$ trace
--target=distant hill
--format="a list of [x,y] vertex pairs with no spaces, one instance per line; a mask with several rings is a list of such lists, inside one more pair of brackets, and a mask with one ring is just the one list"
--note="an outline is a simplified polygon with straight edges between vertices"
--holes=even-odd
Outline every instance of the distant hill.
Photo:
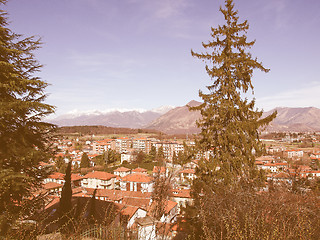
[[286,131],[307,132],[320,131],[320,109],[313,107],[297,108],[279,107],[264,113],[262,117],[269,115],[276,110],[277,112],[277,116],[270,124],[267,129],[269,131],[278,131],[282,132]]
[[118,110],[107,112],[93,111],[95,112],[72,114],[68,114],[62,115],[56,118],[49,120],[48,121],[59,126],[73,126],[94,125],[98,125],[119,128],[141,128],[159,117],[174,107],[166,107],[168,106],[156,109],[142,112],[133,110],[129,111],[118,111]]
[[[199,111],[189,111],[188,106],[197,106],[202,103],[196,101],[192,101],[184,106],[174,108],[170,107],[166,107],[154,110],[144,112],[134,111],[129,111],[125,112],[115,111],[106,113],[96,112],[74,115],[64,115],[50,121],[60,126],[72,126],[95,125],[107,126],[112,128],[149,129],[153,129],[168,134],[192,134],[201,132],[196,125],[196,120],[200,119],[201,115]],[[320,109],[314,107],[300,108],[291,108],[284,107],[274,109],[263,114],[263,117],[268,115],[277,110],[278,113],[276,118],[271,122],[266,131],[276,131],[283,132],[288,131],[305,132],[320,131]]]
[[[312,107],[305,108],[277,108],[270,111],[264,113],[263,117],[272,114],[276,109],[278,113],[276,118],[272,121],[266,131],[290,131],[305,132],[320,131],[320,109]],[[189,133],[187,134],[198,133],[200,130],[196,126],[195,121],[201,117],[200,112],[198,111],[189,112],[187,105],[196,106],[200,104],[200,102],[192,101],[185,106],[175,108],[155,120],[150,124],[145,127],[151,129],[155,129],[163,132],[169,134]]]
[[192,101],[185,105],[181,107],[177,107],[171,110],[158,118],[146,126],[144,127],[148,129],[153,129],[169,134],[188,134],[199,133],[199,130],[196,125],[196,120],[200,119],[201,115],[199,111],[189,111],[188,105],[192,107],[202,104],[196,101]]

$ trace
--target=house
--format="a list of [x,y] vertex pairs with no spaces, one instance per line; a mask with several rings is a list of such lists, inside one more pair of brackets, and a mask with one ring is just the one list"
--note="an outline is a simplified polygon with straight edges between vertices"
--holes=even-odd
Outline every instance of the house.
[[[177,202],[175,202],[171,200],[167,200],[164,202],[160,202],[161,206],[165,205],[163,210],[164,210],[163,214],[160,218],[160,222],[164,222],[171,223],[175,222],[176,218],[177,215],[179,211]],[[157,213],[157,208],[159,203],[153,200],[148,208],[148,214],[152,216],[156,215],[155,214],[155,209]]]
[[133,173],[124,177],[120,180],[120,189],[124,191],[135,191],[148,192],[152,192],[153,188],[153,180],[151,177],[144,173]]
[[119,138],[115,139],[115,150],[120,153],[125,152],[126,152],[131,148],[132,144],[132,138],[124,137]]
[[274,183],[286,183],[291,184],[292,182],[292,180],[289,174],[284,172],[279,172],[281,173],[277,173],[273,175],[272,175],[271,179],[272,179]]
[[135,225],[137,234],[137,238],[136,239],[140,240],[144,240],[146,239],[151,240],[155,240],[156,238],[156,221],[153,217],[149,216],[145,216],[147,217],[137,218],[135,221]]
[[81,180],[83,179],[83,175],[82,177],[79,173],[72,173],[71,176],[71,181],[74,187],[80,187],[81,185]]
[[179,211],[178,203],[170,200],[168,200],[165,207],[165,212],[163,216],[161,217],[160,221],[163,222],[172,223],[176,221],[176,218]]
[[132,147],[136,152],[140,152],[141,151],[147,154],[150,152],[151,148],[151,140],[144,138],[137,138],[133,139],[132,143]]
[[122,178],[123,177],[128,175],[131,174],[131,169],[124,167],[120,167],[114,170],[114,174]]
[[47,182],[47,183],[43,185],[43,187],[48,193],[48,194],[52,195],[56,195],[59,196],[62,190],[63,184],[61,184],[54,182]]
[[309,178],[313,179],[317,177],[320,177],[320,171],[314,170],[310,170],[312,171],[306,171],[306,173],[308,177]]
[[97,154],[102,154],[102,153],[111,149],[112,149],[112,143],[113,139],[103,139],[105,140],[97,141],[93,142],[93,152]]
[[122,152],[121,155],[121,163],[122,165],[124,161],[128,162],[129,163],[134,162],[137,156],[133,151],[124,151],[126,152]]
[[[144,193],[136,191],[137,192],[131,191],[112,190],[108,189],[97,189],[96,194],[96,199],[107,201],[111,201],[117,203],[122,204],[126,206],[137,207],[144,210],[147,210],[148,206],[149,206],[151,197],[151,193],[145,192]],[[87,195],[91,197],[92,197],[94,189],[85,189]]]
[[275,160],[273,156],[268,155],[266,156],[262,156],[258,157],[255,159],[256,161],[261,162],[265,164],[268,164],[274,162],[274,160]]
[[191,181],[195,179],[196,178],[195,171],[194,169],[183,169],[185,170],[181,170],[179,173],[180,177],[180,180],[184,182],[185,181]]
[[303,156],[303,151],[301,150],[286,150],[285,153],[286,151],[286,156],[289,158],[302,158]]
[[259,164],[259,162],[257,161],[254,163],[257,165],[258,169],[261,169],[272,172],[272,173],[281,172],[287,170],[288,166],[288,164],[286,163],[273,163]]
[[132,173],[140,173],[147,174],[147,170],[143,168],[138,167],[138,168],[132,170]]
[[192,200],[190,192],[191,192],[190,189],[172,189],[170,192],[170,200],[171,200],[178,203],[178,207],[180,212],[180,207],[186,207],[187,205],[192,203]]
[[147,213],[147,211],[138,207],[123,205],[124,204],[120,205],[119,203],[119,206],[123,206],[122,207],[120,212],[122,216],[126,216],[127,218],[127,229],[130,229],[135,222],[135,221],[137,218],[141,218],[146,217]]
[[114,186],[116,175],[107,172],[97,171],[93,171],[95,172],[91,172],[82,177],[81,184],[82,187],[89,188],[108,189],[112,189],[115,187]]
[[64,184],[65,180],[64,179],[65,174],[57,172],[53,172],[55,173],[50,174],[46,179],[45,178],[43,183],[45,184],[49,182],[54,182],[60,184]]

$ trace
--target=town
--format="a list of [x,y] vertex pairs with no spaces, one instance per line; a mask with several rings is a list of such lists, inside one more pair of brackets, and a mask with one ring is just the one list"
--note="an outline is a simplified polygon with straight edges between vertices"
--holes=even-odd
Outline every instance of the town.
[[[151,236],[159,238],[171,239],[178,233],[178,221],[182,219],[184,214],[183,209],[188,204],[192,204],[191,191],[192,180],[196,177],[195,171],[200,159],[208,159],[213,153],[209,151],[201,154],[194,151],[195,141],[184,139],[162,141],[153,137],[127,136],[115,137],[108,139],[94,140],[95,136],[69,137],[59,137],[51,146],[56,150],[55,157],[46,163],[42,163],[42,167],[50,167],[56,171],[43,181],[43,187],[49,199],[45,208],[51,211],[57,208],[64,182],[66,164],[71,162],[72,168],[72,173],[71,177],[73,198],[94,198],[98,200],[115,203],[120,215],[126,216],[125,224],[128,232],[135,233],[139,239],[145,239]],[[314,181],[320,178],[320,150],[319,146],[320,134],[294,133],[264,135],[262,140],[266,146],[265,154],[256,158],[255,166],[266,174],[265,191],[273,185],[291,185],[295,182],[302,181]],[[160,220],[155,220],[153,212],[155,202],[151,198],[158,177],[162,180],[170,178],[170,188],[165,201],[165,207]],[[309,191],[310,184],[304,184],[299,186],[301,191]]]
[[0,0],[0,186],[0,239],[35,240],[83,240],[112,239],[147,240],[223,239],[230,240],[257,239],[261,240],[320,239],[320,123],[318,67],[319,30],[319,1],[247,1],[228,0],[212,1],[148,1],[44,1],[40,0],[18,1]]

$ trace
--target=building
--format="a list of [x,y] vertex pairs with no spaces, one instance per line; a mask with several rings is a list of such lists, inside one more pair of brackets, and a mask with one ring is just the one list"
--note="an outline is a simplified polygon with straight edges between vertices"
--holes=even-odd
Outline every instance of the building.
[[123,177],[120,181],[120,189],[124,191],[135,191],[148,192],[152,192],[153,188],[153,179],[149,176],[143,173],[134,173]]
[[115,187],[114,182],[115,184],[116,175],[106,172],[98,171],[94,171],[96,172],[91,172],[82,177],[81,184],[82,187],[89,188],[108,189],[112,189]]

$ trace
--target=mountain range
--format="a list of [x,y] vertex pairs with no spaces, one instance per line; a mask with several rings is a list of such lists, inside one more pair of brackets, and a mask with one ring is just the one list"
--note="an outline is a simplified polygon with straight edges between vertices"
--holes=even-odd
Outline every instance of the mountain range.
[[105,112],[99,111],[72,113],[65,114],[52,119],[49,119],[48,122],[55,124],[59,126],[69,126],[98,125],[111,127],[122,128],[142,128],[165,113],[175,107],[171,106],[164,106],[159,108],[147,111],[135,110],[114,110]]
[[[153,129],[169,134],[191,134],[200,132],[196,125],[196,120],[200,119],[201,115],[199,111],[190,111],[188,106],[192,107],[197,106],[202,103],[196,101],[192,101],[184,106],[176,107],[164,107],[161,109],[146,111],[133,111],[135,110],[120,112],[121,111],[101,112],[93,112],[74,115],[70,114],[61,116],[49,121],[60,126],[100,125],[104,126],[113,127],[138,128]],[[269,125],[265,131],[288,131],[305,132],[320,131],[320,109],[314,107],[298,108],[279,107],[264,113],[262,117],[269,115],[275,111],[277,111],[277,116]]]

